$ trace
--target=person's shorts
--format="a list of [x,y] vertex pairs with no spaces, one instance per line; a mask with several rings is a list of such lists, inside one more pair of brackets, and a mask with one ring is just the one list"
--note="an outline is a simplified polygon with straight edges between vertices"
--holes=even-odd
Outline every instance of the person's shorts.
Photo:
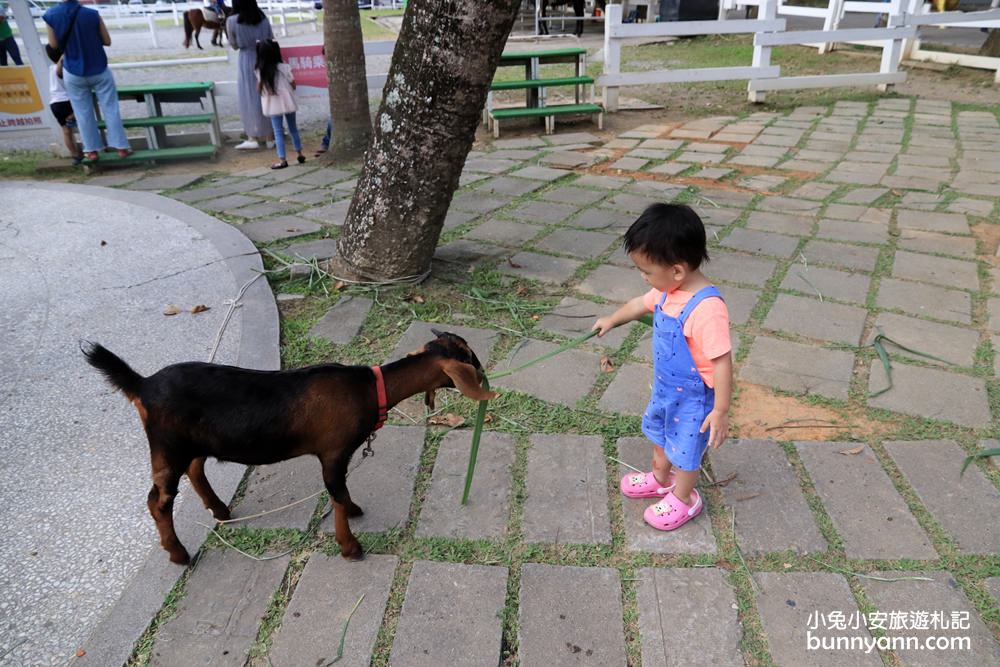
[[73,110],[70,101],[62,101],[60,102],[54,102],[50,104],[50,109],[60,126],[74,128],[76,127],[75,120],[69,120],[69,117],[73,115]]

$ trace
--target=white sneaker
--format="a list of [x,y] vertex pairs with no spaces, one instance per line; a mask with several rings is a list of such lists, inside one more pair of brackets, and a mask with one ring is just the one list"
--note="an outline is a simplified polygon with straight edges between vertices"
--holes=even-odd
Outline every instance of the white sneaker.
[[235,146],[235,150],[252,150],[259,149],[259,143],[255,140],[247,140]]
[[273,149],[275,145],[274,141],[269,140],[267,141],[266,142],[266,147],[269,149]]

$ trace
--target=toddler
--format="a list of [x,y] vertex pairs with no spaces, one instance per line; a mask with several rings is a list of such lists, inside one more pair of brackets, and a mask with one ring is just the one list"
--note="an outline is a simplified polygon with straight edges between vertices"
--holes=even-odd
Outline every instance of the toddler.
[[648,207],[624,235],[624,248],[652,290],[633,299],[612,314],[598,319],[593,326],[601,336],[616,326],[639,319],[651,310],[654,314],[653,342],[654,378],[651,398],[643,417],[642,431],[653,443],[652,472],[626,475],[619,486],[627,498],[662,498],[644,511],[644,520],[658,530],[674,530],[702,512],[703,500],[695,488],[703,454],[708,446],[719,447],[727,437],[732,380],[732,364],[728,312],[721,294],[698,269],[708,258],[704,224],[689,206],[674,204],[654,204]]
[[256,71],[263,115],[270,117],[274,135],[275,145],[279,161],[272,165],[270,169],[281,169],[289,167],[286,158],[284,136],[284,123],[287,122],[289,132],[296,150],[298,163],[304,163],[306,159],[302,153],[302,145],[296,122],[297,103],[294,98],[295,83],[290,66],[283,62],[279,45],[275,40],[268,39],[257,43],[257,54]]
[[75,140],[73,131],[76,127],[76,122],[70,100],[63,83],[63,62],[61,57],[57,64],[50,64],[49,69],[50,93],[50,110],[62,129],[64,143],[73,159],[73,165],[79,165],[83,160],[83,156]]

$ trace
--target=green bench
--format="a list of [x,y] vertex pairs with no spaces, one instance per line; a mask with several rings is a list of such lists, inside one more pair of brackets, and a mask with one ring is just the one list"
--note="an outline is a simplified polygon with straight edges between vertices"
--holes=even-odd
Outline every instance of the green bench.
[[555,116],[571,114],[597,114],[598,129],[603,130],[603,106],[593,103],[581,103],[579,104],[568,104],[537,107],[523,107],[495,109],[491,111],[494,138],[499,138],[499,121],[505,119],[531,117],[541,117],[545,120],[546,134],[553,134],[555,125]]
[[[115,153],[103,153],[97,164],[102,164],[215,157],[221,147],[221,133],[214,94],[214,82],[182,82],[172,83],[119,86],[117,90],[120,101],[134,101],[145,104],[147,113],[145,117],[123,118],[123,124],[126,129],[144,128],[146,132],[147,148],[136,151],[126,158],[119,158]],[[166,127],[181,125],[207,125],[210,143],[189,146],[177,145],[167,133]],[[162,109],[163,104],[198,104],[200,108],[198,113],[166,115]],[[99,129],[106,129],[105,121],[99,120]],[[84,165],[93,166],[90,161],[84,161]]]
[[[499,121],[513,118],[540,117],[544,120],[547,134],[554,132],[555,116],[567,114],[598,114],[598,126],[603,130],[603,107],[588,101],[593,94],[594,79],[586,74],[586,49],[581,47],[509,52],[502,54],[498,67],[523,66],[525,70],[525,79],[510,81],[495,81],[491,85],[484,114],[484,122],[493,132],[494,138],[499,138]],[[493,93],[497,91],[507,91],[526,90],[526,99],[524,107],[494,109]],[[573,87],[575,103],[547,105],[545,101],[546,89],[556,87]],[[540,75],[541,65],[567,63],[575,65],[575,76],[545,78]]]
[[542,79],[493,82],[491,85],[491,91],[498,91],[548,87],[590,85],[594,84],[594,79],[589,76],[577,76],[570,77]]
[[98,164],[118,164],[157,161],[169,160],[203,158],[213,158],[216,153],[216,147],[209,145],[201,145],[197,146],[187,146],[167,148],[136,150],[123,159],[113,152],[101,153],[98,161],[84,160],[82,164],[89,167]]
[[[146,118],[129,118],[123,119],[124,128],[155,127],[174,125],[201,124],[212,123],[214,120],[214,115],[210,113],[198,114],[176,116],[166,116]],[[102,129],[106,129],[106,123],[102,120],[97,125]]]

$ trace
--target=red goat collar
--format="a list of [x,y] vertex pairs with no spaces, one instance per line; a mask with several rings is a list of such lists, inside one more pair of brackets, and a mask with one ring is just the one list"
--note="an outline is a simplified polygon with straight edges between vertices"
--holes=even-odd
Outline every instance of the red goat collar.
[[379,430],[386,422],[388,413],[386,392],[383,375],[380,366],[372,366],[371,369],[375,376],[376,382],[376,388],[378,404],[378,420],[373,431]]

